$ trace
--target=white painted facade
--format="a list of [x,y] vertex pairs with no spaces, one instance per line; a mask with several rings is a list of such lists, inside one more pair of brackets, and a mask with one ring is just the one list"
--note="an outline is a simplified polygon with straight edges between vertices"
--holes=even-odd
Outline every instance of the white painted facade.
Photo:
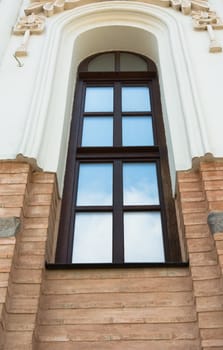
[[[125,50],[142,54],[154,60],[158,68],[163,112],[173,184],[176,170],[183,170],[191,167],[192,158],[211,153],[217,157],[223,157],[223,144],[222,140],[223,120],[222,116],[223,106],[223,53],[209,53],[209,39],[207,31],[194,31],[191,16],[187,16],[173,9],[134,1],[105,1],[84,5],[47,18],[45,32],[41,35],[31,35],[28,47],[28,56],[20,58],[24,66],[19,68],[13,54],[23,38],[11,34],[11,28],[15,23],[18,15],[23,15],[23,10],[29,1],[13,1],[9,7],[9,0],[0,0],[0,14],[4,21],[0,21],[0,34],[3,39],[0,44],[0,114],[1,118],[0,147],[0,159],[15,159],[18,154],[36,159],[38,165],[45,171],[57,172],[59,185],[62,189],[76,76],[77,67],[81,61],[94,53],[116,50]],[[210,0],[211,7],[223,18],[223,0]],[[219,30],[214,32],[218,41],[223,45],[223,30]]]

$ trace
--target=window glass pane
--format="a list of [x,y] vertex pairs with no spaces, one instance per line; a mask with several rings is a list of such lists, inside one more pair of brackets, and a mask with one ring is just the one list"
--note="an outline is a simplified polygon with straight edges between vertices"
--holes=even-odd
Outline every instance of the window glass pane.
[[126,112],[130,112],[139,111],[137,112],[146,111],[151,111],[149,88],[147,87],[123,87],[122,90],[122,111]]
[[111,117],[85,117],[84,120],[83,125],[82,146],[112,146],[113,144],[113,118]]
[[113,88],[111,87],[87,87],[86,92],[85,107],[84,111],[87,112],[112,112],[113,110]]
[[154,145],[153,131],[152,126],[152,118],[150,117],[123,117],[122,125],[123,131],[122,139],[123,141],[123,146],[150,146]]
[[164,262],[164,255],[163,240],[161,222],[161,217],[159,212],[129,212],[124,214],[124,238],[125,262]]
[[82,205],[112,205],[112,164],[80,164],[79,173],[78,187],[77,198],[77,205],[81,206]]
[[145,163],[123,163],[123,177],[124,205],[155,205],[159,204],[159,197],[157,179],[156,163],[149,163],[143,162]]
[[112,262],[112,213],[94,213],[76,213],[75,224],[74,241],[73,252],[73,256],[72,263],[103,263]]
[[115,58],[114,53],[110,53],[106,54],[102,54],[94,58],[89,62],[88,66],[88,70],[89,72],[102,71],[104,72],[109,71],[114,71],[115,69]]
[[142,58],[136,55],[128,53],[121,53],[120,56],[120,70],[123,71],[147,71],[147,65],[146,61]]

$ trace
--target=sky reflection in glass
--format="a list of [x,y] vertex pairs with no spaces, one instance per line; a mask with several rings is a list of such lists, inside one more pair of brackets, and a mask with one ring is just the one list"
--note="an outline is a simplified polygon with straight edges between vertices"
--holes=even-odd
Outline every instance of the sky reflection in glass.
[[125,112],[136,112],[136,111],[140,112],[147,111],[151,111],[149,88],[147,87],[123,87],[122,90],[122,111]]
[[124,205],[159,205],[159,197],[157,179],[156,163],[149,163],[143,162],[145,163],[123,163],[123,187]]
[[123,117],[122,121],[123,135],[123,146],[150,146],[154,145],[153,131],[152,126],[152,118],[150,117],[142,117],[136,116],[138,117]]
[[77,213],[75,220],[75,231],[74,235],[73,256],[72,263],[112,263],[112,213]]
[[165,262],[164,253],[161,222],[161,217],[159,212],[129,212],[124,214],[124,233],[125,255],[125,262]]
[[111,117],[85,117],[84,120],[83,127],[82,146],[112,146],[113,144],[113,118]]
[[112,164],[106,163],[101,164],[80,164],[79,173],[78,187],[77,198],[77,205],[81,206],[82,205],[112,205],[112,179],[113,173]]
[[84,111],[87,112],[112,112],[113,110],[113,88],[111,87],[87,87],[86,92],[85,107]]

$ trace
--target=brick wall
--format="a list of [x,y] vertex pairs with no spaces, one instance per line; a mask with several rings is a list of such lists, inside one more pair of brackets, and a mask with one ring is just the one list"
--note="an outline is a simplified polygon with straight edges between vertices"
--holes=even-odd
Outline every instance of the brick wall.
[[20,232],[14,237],[0,238],[0,350],[67,350],[110,349],[114,350],[169,349],[174,350],[223,349],[223,293],[222,282],[223,260],[223,232],[218,232],[212,235],[207,224],[208,212],[223,210],[223,162],[216,160],[208,161],[203,159],[194,170],[178,173],[178,187],[177,200],[182,229],[181,236],[187,251],[190,264],[189,268],[160,268],[93,270],[44,270],[45,259],[52,261],[54,253],[56,238],[54,230],[59,203],[55,175],[42,172],[34,172],[29,164],[16,162],[0,162],[0,217],[18,216],[21,221]]
[[33,172],[29,164],[16,162],[0,162],[0,217],[9,217],[14,216],[20,218],[21,224],[20,232],[15,237],[5,238],[0,238],[0,333],[2,341],[1,347],[5,350],[11,349],[16,350],[22,349],[27,350],[32,349],[33,339],[33,333],[36,323],[36,317],[39,305],[40,290],[43,277],[43,269],[45,264],[46,248],[46,242],[47,236],[50,236],[55,215],[55,204],[57,196],[55,174],[41,173]]
[[212,159],[201,161],[196,171],[182,172],[178,173],[178,202],[182,209],[181,214],[185,229],[186,244],[189,255],[190,269],[191,273],[199,327],[200,331],[201,344],[201,348],[205,350],[223,349],[223,296],[222,269],[221,260],[222,256],[221,243],[223,239],[223,233],[218,233],[213,236],[210,233],[207,223],[207,218],[210,211],[215,211],[222,210],[222,206],[223,164],[220,159],[218,162]]

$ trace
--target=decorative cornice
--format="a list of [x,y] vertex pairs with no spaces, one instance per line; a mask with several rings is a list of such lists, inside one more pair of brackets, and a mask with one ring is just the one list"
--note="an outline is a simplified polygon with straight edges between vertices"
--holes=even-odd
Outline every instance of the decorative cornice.
[[[23,39],[20,45],[15,52],[15,58],[22,56],[26,56],[28,53],[27,49],[30,36],[34,34],[40,34],[44,32],[46,18],[55,15],[57,15],[67,10],[70,10],[87,4],[102,1],[100,0],[41,0],[33,2],[24,9],[25,15],[18,20],[13,30],[13,34],[18,35],[23,35]],[[167,8],[171,6],[174,10],[182,12],[182,14],[191,16],[194,30],[199,31],[207,31],[209,35],[210,45],[209,52],[221,52],[222,48],[215,38],[214,30],[219,29],[223,29],[223,22],[214,11],[210,10],[210,6],[208,0],[141,0],[145,3]]]

